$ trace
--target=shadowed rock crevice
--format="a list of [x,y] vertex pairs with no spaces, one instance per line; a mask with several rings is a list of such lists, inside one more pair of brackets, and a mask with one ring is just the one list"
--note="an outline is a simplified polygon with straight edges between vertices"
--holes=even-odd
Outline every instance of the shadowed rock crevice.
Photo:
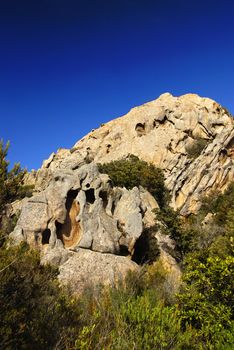
[[104,209],[107,207],[108,201],[108,195],[106,191],[101,190],[99,193],[99,196],[102,200],[103,201],[103,205]]
[[134,248],[134,252],[131,259],[139,265],[142,265],[146,263],[152,263],[157,260],[160,254],[160,251],[157,240],[153,233],[151,229],[144,229],[144,230],[141,235],[136,241]]
[[67,195],[66,206],[66,208],[67,212],[65,221],[63,224],[56,222],[57,233],[57,237],[61,240],[66,248],[69,248],[77,244],[80,239],[81,233],[80,226],[78,222],[77,223],[76,218],[80,211],[80,205],[75,199],[79,191],[75,190],[70,190]]
[[145,123],[137,123],[135,129],[138,137],[139,135],[139,137],[145,135]]
[[51,235],[51,231],[48,229],[46,229],[46,230],[42,232],[42,239],[41,241],[42,245],[49,244],[50,237]]
[[95,189],[91,188],[90,189],[85,191],[86,199],[87,203],[93,204],[95,201],[95,195],[94,190]]

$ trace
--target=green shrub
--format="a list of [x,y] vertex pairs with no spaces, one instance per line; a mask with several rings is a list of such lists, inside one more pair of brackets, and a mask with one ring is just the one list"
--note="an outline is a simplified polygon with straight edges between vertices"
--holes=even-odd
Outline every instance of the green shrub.
[[23,180],[26,170],[21,169],[20,164],[16,163],[13,168],[9,171],[8,169],[9,165],[9,161],[6,160],[7,155],[9,147],[9,142],[4,146],[2,139],[0,142],[0,214],[6,204],[11,202],[17,199],[20,199],[28,195],[31,195],[32,190],[31,186],[23,186]]
[[228,343],[233,327],[233,319],[234,315],[233,302],[233,286],[234,260],[233,256],[228,256],[224,259],[217,256],[210,257],[208,253],[203,252],[194,254],[188,256],[186,262],[186,270],[183,277],[185,283],[183,291],[178,295],[180,310],[180,317],[182,325],[186,326],[190,325],[197,330],[197,336],[199,341],[204,344],[204,349],[219,349],[218,343]]
[[207,146],[208,142],[208,140],[200,138],[201,139],[194,140],[193,144],[189,146],[186,147],[186,151],[189,158],[191,159],[195,159],[202,153],[203,149]]
[[179,215],[179,211],[174,211],[171,207],[167,206],[160,210],[156,209],[154,210],[156,222],[161,222],[162,226],[159,227],[162,232],[163,233],[168,235],[175,241],[176,245],[176,249],[169,253],[174,256],[177,260],[181,260],[186,253],[190,251],[191,247],[191,243],[195,233],[193,227],[186,227],[185,223]]
[[224,192],[225,193],[211,193],[210,195],[203,198],[202,201],[201,211],[205,214],[209,212],[213,213],[215,222],[219,225],[225,225],[229,211],[234,211],[234,182],[232,182]]
[[113,183],[114,186],[127,187],[125,188],[130,189],[136,186],[141,186],[148,190],[156,199],[162,208],[168,201],[169,197],[168,191],[165,186],[164,182],[164,178],[163,171],[153,165],[141,160],[137,157],[131,154],[128,158],[110,162],[111,163],[99,164],[99,172],[108,174]]
[[60,289],[56,278],[57,272],[54,268],[47,266],[41,266],[40,263],[39,255],[36,251],[30,250],[26,244],[23,244],[18,247],[13,247],[6,249],[2,247],[0,250],[0,307],[1,311],[0,326],[1,349],[53,349],[51,348],[61,349],[69,348],[73,344],[79,328],[79,315],[78,308],[71,297]]
[[125,287],[117,288],[113,288],[105,291],[102,296],[97,298],[88,317],[86,312],[86,318],[87,324],[83,326],[76,341],[76,349],[82,350],[95,349],[112,349],[120,350],[124,349],[128,350],[137,349],[172,349],[188,349],[189,340],[192,336],[192,332],[181,331],[180,325],[180,321],[178,317],[178,312],[175,307],[164,306],[160,301],[157,294],[157,289],[149,288],[147,283],[139,295],[132,292],[132,288]]

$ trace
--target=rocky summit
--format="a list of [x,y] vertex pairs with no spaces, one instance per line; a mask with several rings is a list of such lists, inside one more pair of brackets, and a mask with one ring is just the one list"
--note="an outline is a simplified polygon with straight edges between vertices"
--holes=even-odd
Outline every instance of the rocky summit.
[[[97,163],[106,163],[133,155],[162,169],[165,177],[165,183],[171,195],[171,206],[185,216],[198,211],[202,197],[216,190],[224,191],[234,177],[234,120],[227,110],[213,100],[193,94],[175,97],[167,93],[153,101],[132,109],[126,115],[102,125],[77,142],[71,150],[60,149],[46,160],[38,171],[32,172],[26,176],[25,183],[34,185],[34,193],[32,197],[23,199],[12,204],[12,213],[20,211],[19,219],[11,237],[16,242],[25,241],[41,250],[41,263],[53,263],[59,267],[61,283],[71,284],[74,291],[78,292],[84,289],[87,284],[112,283],[125,276],[129,270],[137,270],[139,266],[132,256],[143,254],[136,245],[146,228],[154,228],[155,223],[153,209],[158,208],[158,204],[153,196],[141,186],[130,189],[113,186],[108,176],[99,173]],[[162,263],[172,272],[171,277],[175,284],[180,275],[180,270],[170,253],[175,242],[155,228],[154,234],[158,241]]]

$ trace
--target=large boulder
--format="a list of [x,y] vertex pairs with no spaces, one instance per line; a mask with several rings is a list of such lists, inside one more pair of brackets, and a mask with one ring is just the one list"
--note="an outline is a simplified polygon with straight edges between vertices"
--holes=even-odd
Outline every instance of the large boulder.
[[124,280],[129,271],[136,271],[140,268],[138,265],[127,257],[110,254],[95,252],[91,250],[79,248],[64,264],[60,265],[59,272],[59,280],[64,284],[70,285],[73,291],[78,294],[84,291],[86,288],[101,285],[116,285],[120,280]]

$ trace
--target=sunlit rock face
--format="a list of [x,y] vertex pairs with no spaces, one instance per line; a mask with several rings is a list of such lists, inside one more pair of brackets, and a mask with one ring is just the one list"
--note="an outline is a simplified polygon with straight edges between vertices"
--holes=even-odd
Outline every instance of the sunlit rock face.
[[[137,270],[138,266],[133,260],[136,243],[143,234],[145,228],[153,227],[155,222],[152,210],[159,206],[150,193],[142,188],[129,189],[113,187],[108,176],[98,172],[97,163],[107,162],[133,154],[146,161],[150,162],[164,170],[166,184],[171,193],[171,205],[185,215],[198,210],[201,197],[213,190],[224,190],[234,177],[234,124],[233,119],[226,110],[214,101],[191,94],[185,95],[178,98],[167,93],[157,99],[142,106],[134,108],[126,115],[110,122],[93,131],[76,143],[72,150],[60,149],[46,160],[38,171],[27,174],[26,183],[35,185],[34,197],[13,204],[13,211],[19,209],[21,213],[15,229],[10,236],[16,243],[24,240],[41,251],[41,263],[49,262],[59,266],[60,272],[59,278],[66,283],[70,281],[75,289],[83,290],[85,283],[114,283],[119,278],[124,277],[129,270]],[[175,266],[174,276],[179,276],[180,272],[174,260],[168,253],[173,247],[173,242],[167,237],[155,232],[161,252],[162,262],[167,266]]]
[[[41,185],[40,177],[36,187],[38,193],[23,202],[20,216],[15,229],[11,234],[11,238],[17,242],[24,240],[41,251],[42,263],[50,263],[60,266],[61,272],[60,279],[67,283],[71,279],[72,286],[81,284],[82,289],[85,283],[81,281],[85,273],[91,268],[92,272],[87,277],[86,282],[113,283],[117,282],[118,278],[126,276],[128,270],[137,270],[138,266],[132,259],[136,242],[143,232],[145,227],[155,224],[152,210],[158,207],[157,202],[145,189],[135,187],[130,190],[123,188],[113,187],[108,176],[104,174],[100,174],[95,163],[81,165],[73,170],[67,166],[66,170],[62,167],[55,170],[47,169],[43,184],[43,189],[38,189]],[[72,265],[73,272],[69,270]],[[45,178],[49,179],[46,184]],[[87,265],[88,258],[91,259]]]
[[[180,209],[182,214],[186,215],[199,209],[199,198],[213,190],[224,190],[233,178],[234,172],[234,123],[233,118],[224,108],[214,101],[208,98],[203,98],[193,94],[189,94],[174,98],[171,94],[167,93],[162,95],[156,100],[132,109],[129,113],[104,125],[90,133],[74,145],[72,157],[76,154],[93,159],[97,162],[106,162],[124,157],[128,154],[133,154],[163,169],[167,186],[170,190],[172,195],[171,205],[176,209]],[[189,151],[203,140],[203,150],[194,157],[190,156]]]

